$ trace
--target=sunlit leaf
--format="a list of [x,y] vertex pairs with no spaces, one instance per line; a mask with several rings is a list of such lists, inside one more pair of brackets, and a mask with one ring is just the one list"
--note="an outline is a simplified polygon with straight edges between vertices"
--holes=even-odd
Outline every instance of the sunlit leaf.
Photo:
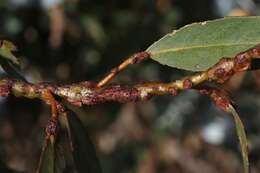
[[192,71],[204,71],[216,64],[222,57],[232,57],[237,54],[260,43],[260,17],[250,16],[252,17],[230,17],[199,23],[190,24],[178,30],[168,34],[150,46],[147,50],[151,55],[151,58],[162,64],[181,69]]
[[244,172],[247,173],[249,173],[249,167],[248,150],[248,144],[246,135],[244,127],[242,121],[241,121],[237,112],[234,108],[234,107],[230,105],[229,110],[231,114],[232,112],[233,117],[235,122],[236,130],[238,137],[240,145],[243,161]]
[[20,73],[17,65],[19,65],[19,61],[18,60],[12,52],[17,50],[16,46],[11,42],[6,40],[0,40],[0,63],[3,69],[6,73],[12,77],[26,81],[24,77]]
[[0,47],[0,56],[5,59],[6,59],[17,65],[19,65],[19,61],[18,60],[14,54],[12,52],[17,50],[16,46],[11,42],[6,40],[2,40]]
[[67,120],[67,126],[70,144],[70,148],[73,156],[74,162],[75,165],[78,172],[79,173],[100,173],[102,172],[96,154],[95,149],[87,133],[85,128],[81,122],[78,118],[76,114],[71,111],[67,111],[69,112],[66,114]]

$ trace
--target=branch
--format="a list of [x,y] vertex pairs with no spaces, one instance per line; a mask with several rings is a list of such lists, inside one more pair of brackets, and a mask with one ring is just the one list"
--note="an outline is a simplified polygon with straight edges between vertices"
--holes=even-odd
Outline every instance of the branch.
[[[202,83],[208,81],[222,84],[229,79],[236,73],[249,70],[250,69],[252,60],[260,57],[260,44],[252,48],[238,54],[232,58],[223,58],[214,66],[206,71],[168,83],[156,83],[154,82],[138,84],[130,86],[122,85],[113,85],[106,87],[100,88],[114,77],[116,73],[124,69],[128,65],[147,58],[148,54],[144,53],[140,53],[144,56],[133,56],[129,59],[125,61],[124,65],[120,65],[117,69],[113,71],[106,77],[97,84],[92,82],[88,81],[66,85],[57,85],[53,83],[42,83],[34,84],[19,80],[7,78],[0,80],[0,96],[7,96],[11,94],[18,96],[29,98],[35,98],[42,99],[48,103],[51,101],[46,98],[46,93],[50,92],[52,94],[60,97],[73,104],[78,106],[85,105],[94,105],[110,101],[121,102],[126,102],[147,100],[154,96],[164,95],[168,94],[174,96],[180,91],[193,88]],[[135,58],[137,57],[142,57],[142,59]]]

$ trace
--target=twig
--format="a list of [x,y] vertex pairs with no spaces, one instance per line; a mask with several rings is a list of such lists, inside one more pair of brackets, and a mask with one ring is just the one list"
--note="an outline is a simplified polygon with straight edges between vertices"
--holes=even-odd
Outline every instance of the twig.
[[[232,77],[236,73],[249,70],[250,68],[252,59],[260,57],[260,45],[238,54],[233,58],[223,58],[214,66],[206,71],[168,83],[154,83],[154,82],[138,84],[132,86],[120,85],[113,85],[103,88],[99,88],[111,80],[116,73],[112,73],[111,77],[107,77],[98,84],[88,81],[67,85],[59,86],[52,83],[43,83],[33,84],[18,80],[8,78],[0,80],[0,96],[7,96],[11,94],[19,96],[30,98],[38,98],[43,100],[47,100],[42,94],[47,91],[66,100],[71,103],[79,106],[83,105],[91,105],[98,104],[109,101],[124,102],[147,100],[153,96],[170,94],[174,96],[177,95],[178,91],[189,89],[194,87],[206,81],[219,83],[223,83]],[[124,69],[127,65],[122,65],[120,69]],[[125,64],[129,64],[130,60],[127,60],[128,63],[122,63]],[[132,56],[136,58],[141,56]],[[129,58],[133,60],[135,58]]]
[[112,69],[108,75],[103,78],[99,83],[98,81],[97,87],[102,87],[114,78],[116,75],[117,74],[123,70],[131,64],[136,64],[141,62],[146,59],[150,57],[150,54],[147,52],[140,52],[138,53],[137,53],[131,56],[124,61],[118,66]]

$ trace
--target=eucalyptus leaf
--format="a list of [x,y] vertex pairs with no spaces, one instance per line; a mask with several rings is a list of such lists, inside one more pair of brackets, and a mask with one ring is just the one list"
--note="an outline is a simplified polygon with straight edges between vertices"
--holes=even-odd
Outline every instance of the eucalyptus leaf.
[[40,160],[40,162],[37,173],[63,173],[63,171],[65,167],[65,158],[64,158],[61,145],[55,141],[46,139],[45,144],[43,147],[42,154]]
[[5,72],[12,77],[18,79],[25,81],[27,80],[22,76],[22,75],[20,71],[15,65],[10,62],[5,60],[6,59],[0,59],[0,63]]
[[183,27],[180,29],[168,34],[150,46],[146,51],[150,53],[152,59],[157,61],[162,64],[181,69],[192,71],[204,71],[216,64],[222,57],[232,57],[239,53],[260,43],[260,17],[256,16],[249,17],[228,17],[220,19],[198,23],[194,23]]
[[0,40],[0,63],[5,72],[12,77],[25,81],[26,81],[24,77],[21,75],[19,67],[19,62],[15,55],[12,52],[17,50],[16,46],[11,42],[6,40],[2,40],[1,42]]
[[238,137],[240,145],[242,155],[244,171],[245,173],[249,173],[249,167],[248,150],[248,144],[246,135],[244,127],[242,121],[241,121],[237,112],[234,108],[234,107],[230,105],[229,109],[233,116],[235,122],[236,130]]
[[79,173],[100,173],[102,172],[99,163],[94,146],[91,141],[87,133],[86,129],[78,118],[76,114],[70,110],[68,110],[66,115],[65,115],[67,119],[67,127],[69,138],[70,144],[70,148],[72,153],[75,166],[78,172]]
[[10,61],[14,64],[19,65],[19,61],[18,60],[14,54],[12,52],[17,50],[16,46],[11,42],[6,40],[2,40],[0,47],[0,55],[1,57]]

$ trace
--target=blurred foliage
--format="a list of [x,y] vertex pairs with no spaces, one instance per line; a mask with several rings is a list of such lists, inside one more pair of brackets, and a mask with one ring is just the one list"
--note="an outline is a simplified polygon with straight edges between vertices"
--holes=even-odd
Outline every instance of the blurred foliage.
[[[12,40],[18,46],[18,56],[21,63],[22,73],[29,82],[52,81],[59,83],[67,83],[85,80],[92,80],[97,81],[112,68],[122,61],[126,56],[145,49],[156,40],[172,30],[189,23],[216,18],[222,15],[240,15],[257,14],[241,4],[241,0],[224,0],[220,6],[218,1],[204,0],[191,1],[187,0],[136,0],[126,1],[54,0],[49,4],[41,0],[0,0],[0,38]],[[167,97],[159,97],[147,102],[122,104],[110,103],[89,107],[79,108],[71,107],[84,123],[96,145],[104,173],[121,172],[154,173],[160,172],[165,173],[169,172],[188,173],[206,172],[211,173],[220,172],[225,173],[238,172],[242,170],[241,161],[233,120],[227,116],[222,116],[223,112],[215,108],[208,98],[203,97],[192,91],[181,93],[177,98]],[[19,171],[34,172],[38,161],[43,140],[43,130],[48,120],[50,113],[49,107],[36,100],[29,100],[10,97],[11,98],[1,98],[0,103],[0,138],[0,152],[1,160],[9,167]],[[259,156],[260,144],[259,136],[260,108],[259,80],[258,73],[237,75],[224,87],[232,92],[249,137],[250,146],[249,150],[251,164],[253,168],[252,172],[259,172],[260,168]],[[131,67],[115,79],[114,83],[134,83],[148,81],[170,81],[186,74],[187,72],[172,69],[149,60],[142,64]],[[254,9],[258,7],[258,1],[244,0],[243,4],[255,2]],[[73,172],[73,167],[68,167],[65,172]],[[223,12],[223,6],[228,8]],[[227,6],[229,2],[235,4]],[[7,75],[1,72],[1,76]]]

